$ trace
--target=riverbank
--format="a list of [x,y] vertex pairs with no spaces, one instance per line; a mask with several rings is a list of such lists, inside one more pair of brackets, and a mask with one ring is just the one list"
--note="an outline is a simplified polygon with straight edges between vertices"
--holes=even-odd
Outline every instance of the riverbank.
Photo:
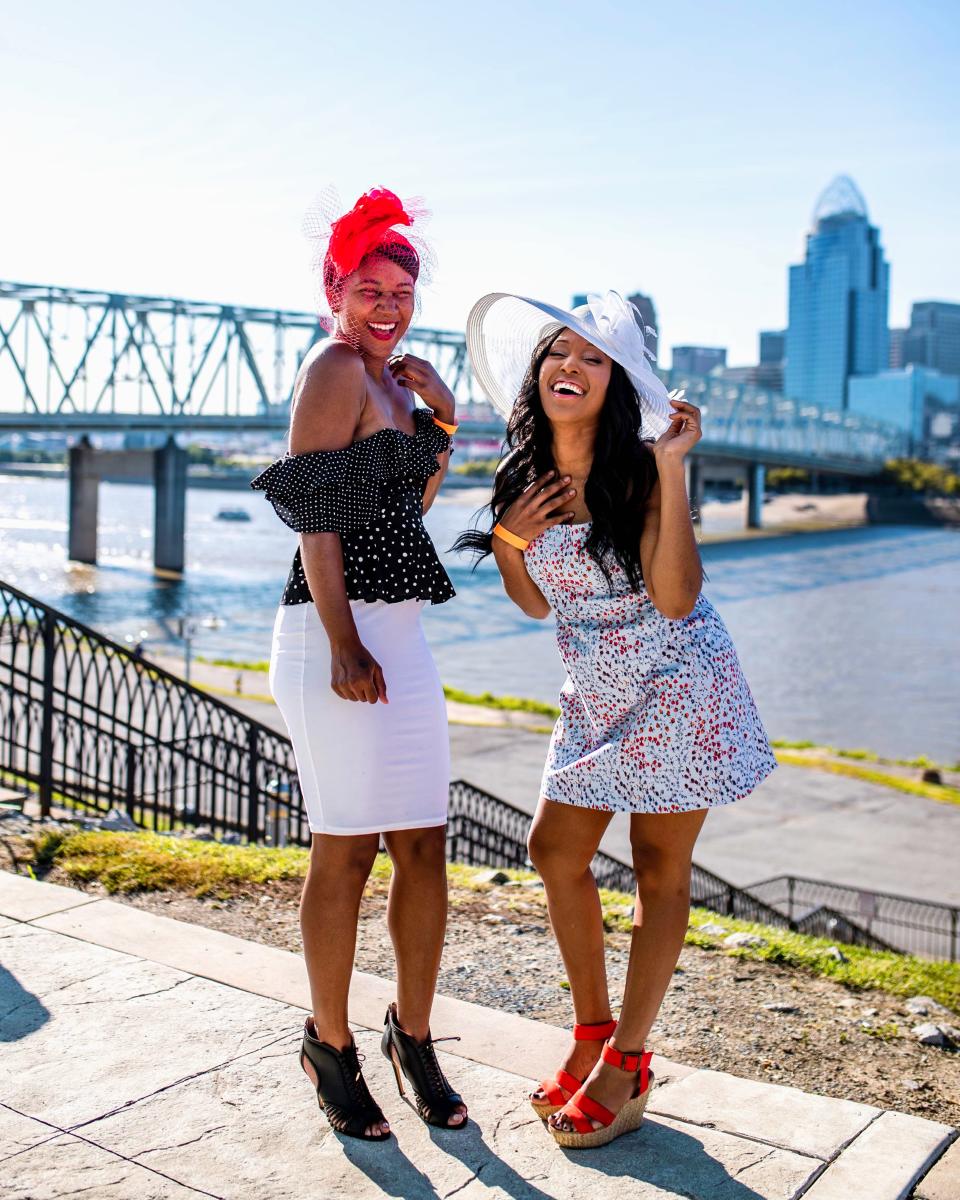
[[[846,947],[838,954],[830,942],[694,910],[674,979],[650,1038],[656,1052],[689,1064],[875,1104],[955,1124],[960,1122],[960,1053],[921,1042],[913,1028],[928,1021],[956,1027],[960,1002],[960,967]],[[7,865],[53,882],[81,888],[91,899],[106,895],[137,908],[299,953],[297,906],[307,852],[215,846],[142,834],[72,834],[67,830],[2,833]],[[438,989],[444,994],[561,1026],[571,1021],[569,988],[549,923],[542,886],[533,874],[512,871],[499,873],[452,865],[449,870],[450,920]],[[391,865],[381,855],[366,890],[358,933],[357,968],[380,975],[392,973],[385,913]],[[633,896],[604,892],[602,898],[610,991],[614,1010],[621,1000],[629,951]]]

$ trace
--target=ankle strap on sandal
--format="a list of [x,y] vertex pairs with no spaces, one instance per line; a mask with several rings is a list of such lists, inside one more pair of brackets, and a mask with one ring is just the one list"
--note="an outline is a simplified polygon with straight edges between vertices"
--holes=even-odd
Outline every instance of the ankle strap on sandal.
[[573,1030],[573,1036],[576,1041],[594,1041],[605,1040],[614,1034],[618,1023],[612,1019],[606,1022],[593,1024],[587,1024],[575,1023]]
[[609,1043],[605,1042],[601,1054],[602,1060],[608,1064],[630,1073],[641,1072],[641,1090],[642,1090],[652,1057],[652,1052],[646,1051],[623,1053]]

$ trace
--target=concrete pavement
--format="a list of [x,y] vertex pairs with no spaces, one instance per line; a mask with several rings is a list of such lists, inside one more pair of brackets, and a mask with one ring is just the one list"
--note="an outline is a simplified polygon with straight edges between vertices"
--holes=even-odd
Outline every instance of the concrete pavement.
[[58,887],[0,872],[0,1041],[0,1186],[9,1200],[43,1200],[74,1195],[115,1200],[197,1196],[295,1200],[299,1197],[440,1197],[595,1200],[627,1195],[638,1200],[797,1200],[901,1200],[924,1178],[917,1195],[942,1200],[956,1175],[955,1130],[918,1118],[655,1059],[658,1085],[643,1128],[602,1150],[578,1154],[559,1150],[523,1099],[530,1080],[552,1065],[567,1036],[560,1030],[444,997],[436,1006],[434,1031],[464,1035],[457,1054],[442,1053],[443,1068],[470,1101],[472,1123],[462,1132],[428,1130],[398,1098],[390,1069],[379,1054],[377,1026],[393,985],[370,975],[355,978],[350,1008],[371,1089],[383,1104],[397,1136],[390,1144],[369,1146],[331,1133],[295,1060],[306,995],[302,965],[295,955]]

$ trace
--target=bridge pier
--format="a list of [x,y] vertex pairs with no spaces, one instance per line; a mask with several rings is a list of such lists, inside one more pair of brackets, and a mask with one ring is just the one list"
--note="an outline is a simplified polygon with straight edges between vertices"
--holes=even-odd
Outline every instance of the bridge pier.
[[85,434],[78,444],[69,449],[69,470],[68,559],[95,565],[97,559],[98,503],[99,470],[96,460],[96,453],[88,438]]
[[185,559],[185,533],[187,452],[177,445],[174,437],[170,436],[164,446],[153,451],[154,487],[154,564],[155,568],[179,573],[183,571]]
[[139,482],[152,479],[154,487],[154,567],[179,574],[184,570],[187,466],[187,453],[170,436],[164,446],[154,450],[132,450],[112,451],[95,449],[85,434],[69,452],[68,555],[71,560],[93,564],[97,562],[98,505],[99,483],[105,472],[117,481],[126,479]]
[[746,467],[747,487],[747,527],[759,529],[763,523],[762,519],[763,515],[762,509],[765,485],[766,466],[759,463],[747,463]]

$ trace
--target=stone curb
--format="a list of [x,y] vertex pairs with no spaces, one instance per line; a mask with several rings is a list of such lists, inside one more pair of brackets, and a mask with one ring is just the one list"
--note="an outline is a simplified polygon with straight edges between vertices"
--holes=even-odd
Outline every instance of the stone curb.
[[[301,956],[214,930],[143,911],[115,901],[96,898],[76,890],[0,871],[0,915],[136,956],[309,1011],[309,991]],[[433,1012],[433,1028],[437,1037],[456,1033],[462,1041],[447,1044],[451,1053],[530,1079],[552,1076],[568,1045],[569,1032],[546,1024],[451,997],[437,995]],[[394,981],[355,970],[351,983],[350,1018],[359,1026],[380,1030],[388,1003],[395,999]],[[682,1079],[696,1069],[654,1055],[653,1070],[662,1084]]]

